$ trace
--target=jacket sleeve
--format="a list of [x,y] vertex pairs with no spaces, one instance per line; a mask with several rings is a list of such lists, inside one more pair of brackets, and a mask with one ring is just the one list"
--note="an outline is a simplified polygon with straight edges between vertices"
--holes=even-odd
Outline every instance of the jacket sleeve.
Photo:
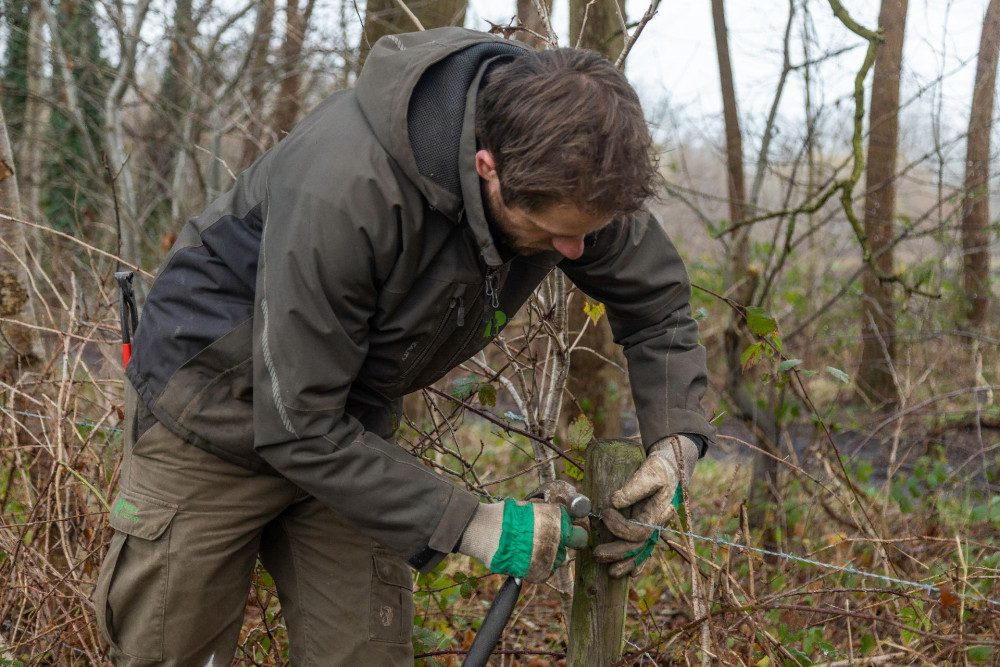
[[396,177],[385,164],[373,168],[385,171],[343,185],[352,196],[328,197],[287,177],[269,178],[265,203],[265,221],[258,264],[254,320],[254,447],[277,471],[384,546],[408,560],[413,567],[428,571],[455,546],[479,502],[473,495],[431,472],[416,458],[367,429],[344,409],[368,350],[368,323],[377,305],[379,280],[389,271],[398,251],[398,227],[407,209],[387,190]]
[[698,327],[690,308],[691,285],[681,258],[656,217],[646,211],[615,221],[596,233],[579,259],[563,261],[558,265],[581,290],[604,304],[615,341],[624,347],[631,387],[643,441],[646,447],[667,436],[680,433],[700,435],[708,444],[715,441],[715,429],[707,422],[701,402],[707,388],[706,352],[698,340]]

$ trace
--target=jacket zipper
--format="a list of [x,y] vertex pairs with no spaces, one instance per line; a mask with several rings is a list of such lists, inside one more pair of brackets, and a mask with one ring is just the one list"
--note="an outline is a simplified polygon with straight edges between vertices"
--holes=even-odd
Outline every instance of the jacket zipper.
[[458,309],[457,318],[456,317],[458,326],[462,326],[464,322],[464,305],[461,296],[450,298],[448,311],[444,315],[429,342],[400,376],[400,381],[402,381],[414,372],[431,352],[435,349],[435,344],[451,316],[452,312]]
[[[499,299],[496,281],[497,275],[501,272],[499,268],[489,267],[487,271],[482,290],[473,298],[473,304],[480,294],[484,294],[483,312],[480,318],[483,324],[490,323],[491,329],[496,326],[495,312],[499,305]],[[472,339],[480,330],[478,326],[472,326],[456,351],[444,366],[444,368],[450,369],[454,366],[456,361],[470,343]]]

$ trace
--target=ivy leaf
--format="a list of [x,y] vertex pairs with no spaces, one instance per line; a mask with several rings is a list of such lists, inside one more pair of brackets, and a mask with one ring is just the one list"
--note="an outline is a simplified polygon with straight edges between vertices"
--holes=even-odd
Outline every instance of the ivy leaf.
[[751,306],[746,308],[747,322],[752,332],[762,337],[778,332],[778,327],[777,323],[771,315],[763,309],[758,307]]
[[850,384],[850,378],[847,373],[839,369],[833,367],[827,366],[825,369],[826,372],[835,378],[839,380],[845,384]]
[[586,299],[583,305],[584,312],[589,316],[594,325],[598,324],[601,318],[605,313],[605,306],[603,303]]
[[478,387],[478,398],[481,405],[488,406],[496,406],[496,389],[492,384],[486,383],[481,383]]
[[479,381],[477,377],[473,375],[469,375],[455,381],[452,388],[451,395],[458,400],[463,401],[469,397],[475,392],[479,385]]
[[567,441],[570,448],[580,450],[586,448],[593,438],[594,434],[594,427],[585,415],[581,414],[569,425],[567,436]]
[[800,359],[789,359],[781,362],[778,367],[778,372],[786,372],[799,365],[804,362]]

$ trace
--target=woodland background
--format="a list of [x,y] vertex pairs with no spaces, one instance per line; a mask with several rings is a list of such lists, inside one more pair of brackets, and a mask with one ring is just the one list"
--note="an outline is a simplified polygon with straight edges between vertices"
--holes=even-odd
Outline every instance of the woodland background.
[[[741,25],[726,26],[725,0],[710,0],[713,33],[699,36],[716,49],[723,114],[691,126],[666,104],[648,109],[661,149],[662,195],[653,203],[688,262],[711,377],[706,406],[720,429],[720,443],[699,466],[681,515],[631,592],[623,664],[870,665],[1000,664],[1000,426],[997,307],[991,254],[999,233],[989,205],[997,190],[996,72],[1000,35],[1000,0],[983,3],[978,55],[907,86],[908,0],[882,0],[877,16],[862,0],[777,0],[753,5],[781,18],[779,30],[760,38],[777,74],[763,84],[757,76],[751,101],[737,97],[741,63],[729,54]],[[133,269],[140,302],[177,231],[330,91],[353,85],[371,43],[384,34],[467,22],[465,0],[283,0],[3,0],[0,45],[0,576],[0,664],[101,664],[105,659],[89,595],[110,534],[104,515],[115,490],[121,442],[122,378],[116,270]],[[599,305],[585,300],[556,272],[489,350],[422,394],[410,396],[400,440],[431,466],[485,497],[521,495],[545,478],[580,476],[551,446],[577,459],[592,439],[634,433],[628,383]],[[671,20],[672,1],[624,7],[612,0],[571,0],[566,4],[491,2],[500,33],[544,47],[563,26],[559,43],[595,48],[621,64],[653,23]],[[421,664],[457,665],[499,582],[474,563],[456,557],[416,581],[415,647]],[[494,664],[549,665],[564,659],[566,573],[526,590]],[[287,648],[273,581],[257,571],[235,665],[286,664]],[[923,110],[918,137],[904,124],[914,108]],[[836,30],[817,29],[817,17],[833,14]],[[939,55],[949,48],[947,26],[941,26]]]

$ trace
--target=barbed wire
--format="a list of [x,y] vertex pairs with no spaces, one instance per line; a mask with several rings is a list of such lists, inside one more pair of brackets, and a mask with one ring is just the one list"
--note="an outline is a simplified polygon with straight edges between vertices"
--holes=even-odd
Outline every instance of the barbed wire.
[[[940,586],[907,580],[862,570],[849,566],[838,565],[787,553],[742,544],[718,537],[711,537],[688,531],[683,531],[667,526],[660,526],[629,519],[629,523],[660,531],[661,534],[666,533],[740,550],[745,552],[774,557],[791,562],[812,566],[896,585],[916,588],[935,595],[940,593]],[[1000,608],[1000,600],[994,600],[984,596],[955,592],[955,597],[976,601]],[[503,501],[502,497],[477,492],[473,495],[494,501]],[[588,517],[602,521],[602,515],[591,512]]]
[[[711,537],[688,531],[683,531],[667,526],[661,526],[630,520],[634,524],[671,534],[746,552],[843,573],[893,585],[919,589],[934,595],[940,594],[940,586],[928,584],[861,570],[850,566],[838,565],[783,552],[746,545],[718,537]],[[993,600],[982,595],[954,592],[955,597],[984,603],[988,605],[1000,608],[1000,600]],[[81,426],[115,432],[122,432],[122,428],[100,425],[93,422],[62,420]],[[0,412],[55,421],[53,417],[36,413],[0,408]],[[474,492],[475,496],[496,502],[504,499],[487,493]],[[602,520],[602,515],[590,513],[591,518]]]
[[[822,568],[897,585],[917,588],[933,594],[940,594],[940,586],[907,580],[861,570],[850,566],[843,566],[782,552],[750,546],[717,537],[710,537],[687,531],[683,531],[665,526],[658,526],[633,520],[628,520],[632,523],[664,532],[747,552],[774,557],[784,560]],[[993,606],[1000,607],[1000,600],[994,600],[981,595],[975,595],[964,593],[952,593],[957,597],[985,603]],[[590,513],[591,518],[602,519],[600,515]]]

